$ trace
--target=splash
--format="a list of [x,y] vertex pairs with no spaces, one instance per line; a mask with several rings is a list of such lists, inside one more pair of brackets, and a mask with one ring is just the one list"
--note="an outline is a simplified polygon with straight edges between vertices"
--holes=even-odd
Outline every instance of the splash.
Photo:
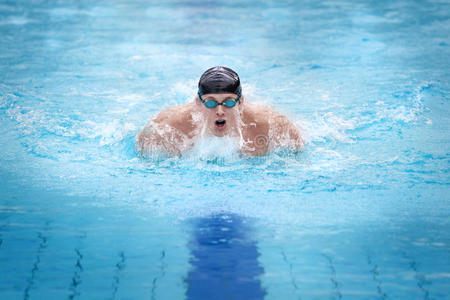
[[137,151],[140,151],[141,155],[145,157],[159,158],[166,155],[180,156],[192,146],[192,139],[188,136],[175,128],[167,124],[163,125],[152,121],[146,125],[142,132],[137,135],[136,142]]
[[222,161],[231,161],[239,159],[240,139],[232,136],[219,137],[213,136],[206,136],[199,138],[195,145],[195,146],[186,153],[185,157],[189,160],[195,159],[201,161],[217,162]]
[[[382,119],[384,118],[390,120],[394,123],[411,123],[413,124],[420,120],[424,113],[427,109],[423,102],[424,93],[428,90],[433,87],[433,83],[429,82],[417,86],[412,92],[411,95],[406,98],[407,103],[402,105],[388,105],[382,101],[378,101],[376,104],[377,108],[377,118]],[[431,124],[431,120],[425,117],[425,122],[429,125]],[[395,93],[393,97],[396,97]]]

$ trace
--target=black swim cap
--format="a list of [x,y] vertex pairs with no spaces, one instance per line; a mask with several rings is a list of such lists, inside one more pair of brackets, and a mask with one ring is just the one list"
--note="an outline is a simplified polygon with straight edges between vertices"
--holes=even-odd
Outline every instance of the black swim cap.
[[217,66],[209,69],[204,72],[199,81],[198,86],[198,91],[200,95],[208,94],[213,93],[233,93],[241,97],[241,89],[240,80],[238,74],[231,69],[226,67],[221,66]]

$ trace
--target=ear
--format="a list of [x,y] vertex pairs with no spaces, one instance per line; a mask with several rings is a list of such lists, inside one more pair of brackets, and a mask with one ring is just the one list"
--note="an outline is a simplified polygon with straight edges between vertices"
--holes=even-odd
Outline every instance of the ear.
[[197,94],[195,97],[195,103],[198,105],[202,104],[201,103],[199,98]]

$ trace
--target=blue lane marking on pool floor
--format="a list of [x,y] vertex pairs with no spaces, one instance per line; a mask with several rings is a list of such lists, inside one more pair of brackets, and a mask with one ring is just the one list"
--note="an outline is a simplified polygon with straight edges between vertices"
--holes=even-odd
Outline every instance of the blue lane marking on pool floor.
[[217,214],[208,217],[195,220],[194,229],[191,245],[191,269],[187,278],[187,299],[213,299],[217,300],[224,299],[264,299],[265,293],[257,277],[265,272],[258,262],[259,253],[255,242],[250,238],[251,230],[242,217],[232,214]]

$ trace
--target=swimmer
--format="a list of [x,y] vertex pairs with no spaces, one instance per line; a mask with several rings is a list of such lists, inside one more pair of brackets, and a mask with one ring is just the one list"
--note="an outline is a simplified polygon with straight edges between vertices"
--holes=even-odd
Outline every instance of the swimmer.
[[248,102],[242,93],[240,81],[237,73],[226,67],[218,66],[206,70],[201,77],[198,84],[198,92],[193,102],[177,106],[170,107],[162,111],[148,123],[137,136],[137,148],[143,155],[157,151],[162,151],[172,155],[181,155],[193,147],[198,139],[210,136],[222,137],[226,136],[235,138],[238,143],[240,151],[243,155],[260,156],[282,147],[297,152],[303,147],[303,141],[299,131],[287,117],[268,107]]

